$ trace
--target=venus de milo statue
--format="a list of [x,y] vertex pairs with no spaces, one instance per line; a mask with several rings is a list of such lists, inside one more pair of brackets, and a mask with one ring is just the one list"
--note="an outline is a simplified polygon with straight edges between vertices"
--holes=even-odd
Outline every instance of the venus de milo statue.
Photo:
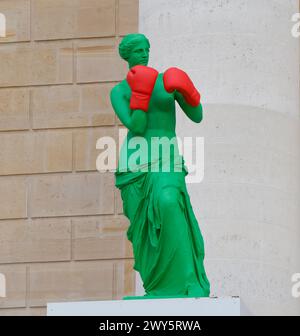
[[[186,72],[173,66],[162,73],[148,66],[150,43],[144,34],[128,34],[122,40],[119,46],[119,54],[128,64],[129,70],[127,76],[111,90],[111,102],[114,110],[124,126],[128,128],[128,134],[122,146],[115,176],[115,186],[120,189],[123,205],[124,215],[131,221],[126,235],[132,244],[134,256],[134,269],[140,273],[146,294],[143,298],[186,297],[207,297],[210,293],[210,284],[204,268],[204,241],[187,192],[185,177],[188,173],[183,156],[179,154],[175,131],[176,123],[175,102],[177,102],[188,118],[198,124],[202,119],[202,107],[199,94]],[[172,146],[155,146],[163,139]],[[124,297],[130,299],[136,297]]]

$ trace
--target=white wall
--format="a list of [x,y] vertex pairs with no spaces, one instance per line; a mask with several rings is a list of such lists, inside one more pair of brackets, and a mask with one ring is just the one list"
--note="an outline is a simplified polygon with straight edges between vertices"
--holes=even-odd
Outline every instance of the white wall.
[[149,66],[153,66],[161,72],[172,66],[180,67],[188,73],[201,93],[204,110],[204,118],[200,124],[195,124],[186,118],[181,110],[177,110],[177,136],[203,136],[205,145],[205,177],[201,183],[188,185],[193,207],[206,243],[206,255],[205,264],[212,287],[212,295],[240,295],[254,314],[300,314],[300,300],[291,296],[291,275],[300,271],[300,249],[299,162],[299,40],[291,36],[292,14],[299,11],[298,0],[140,0],[140,32],[145,34],[150,40],[151,45]]

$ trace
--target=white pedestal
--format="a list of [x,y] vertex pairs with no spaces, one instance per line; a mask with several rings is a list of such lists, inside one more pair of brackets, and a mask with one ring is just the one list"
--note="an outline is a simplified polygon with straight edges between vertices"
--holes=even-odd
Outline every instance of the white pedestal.
[[185,298],[163,299],[148,299],[126,300],[117,300],[77,302],[48,303],[47,308],[47,315],[50,316],[241,316],[241,299],[237,297],[225,297],[223,298]]

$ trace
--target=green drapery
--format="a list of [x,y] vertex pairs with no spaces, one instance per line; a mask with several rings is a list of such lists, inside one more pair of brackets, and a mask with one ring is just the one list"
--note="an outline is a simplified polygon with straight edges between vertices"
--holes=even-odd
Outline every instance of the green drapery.
[[[126,234],[132,244],[135,262],[134,267],[140,274],[146,294],[142,297],[128,296],[122,299],[182,297],[208,297],[210,292],[210,285],[206,275],[203,263],[204,257],[204,243],[201,232],[190,201],[186,186],[185,177],[188,173],[183,156],[179,154],[177,141],[174,149],[168,157],[162,156],[161,150],[151,157],[150,139],[154,136],[160,137],[165,136],[169,138],[176,137],[175,132],[169,132],[165,130],[147,130],[143,138],[147,140],[149,153],[145,156],[149,159],[129,168],[128,159],[134,150],[128,150],[128,141],[134,136],[130,131],[122,146],[118,167],[115,173],[115,186],[120,189],[122,198],[124,215],[129,219],[130,225]],[[169,163],[172,171],[163,171]]]

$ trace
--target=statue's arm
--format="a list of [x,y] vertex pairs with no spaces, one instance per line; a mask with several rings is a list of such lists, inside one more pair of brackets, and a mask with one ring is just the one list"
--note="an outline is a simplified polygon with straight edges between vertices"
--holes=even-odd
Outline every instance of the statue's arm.
[[111,103],[115,112],[125,127],[126,127],[131,131],[139,135],[143,134],[145,132],[147,125],[147,117],[146,113],[142,110],[137,109],[131,110],[129,106],[129,103],[125,97],[124,93],[123,93],[117,85],[111,90],[110,95]]
[[175,91],[175,99],[179,104],[181,108],[185,113],[188,117],[190,119],[196,123],[200,123],[203,117],[203,113],[202,104],[200,103],[196,106],[194,107],[187,103],[184,98],[182,94],[176,90]]

